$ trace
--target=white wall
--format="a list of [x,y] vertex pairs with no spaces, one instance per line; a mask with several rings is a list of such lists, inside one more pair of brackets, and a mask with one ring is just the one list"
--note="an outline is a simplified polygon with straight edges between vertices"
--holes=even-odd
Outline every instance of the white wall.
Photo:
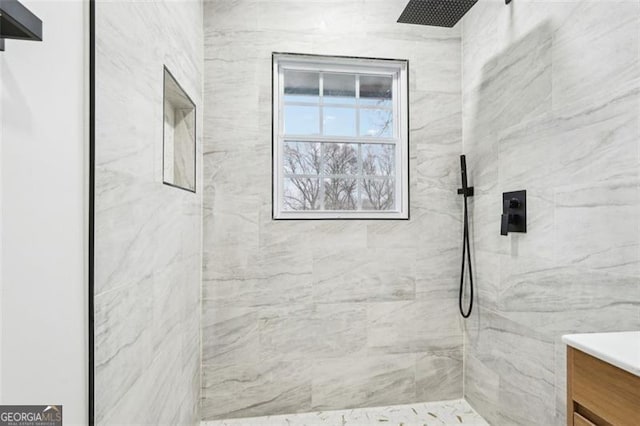
[[24,4],[44,21],[44,42],[6,41],[6,51],[2,53],[1,96],[1,188],[2,224],[1,275],[2,297],[1,404],[63,404],[65,424],[86,424],[87,400],[87,187],[88,130],[86,126],[88,74],[88,6],[82,1],[45,1],[23,0]]

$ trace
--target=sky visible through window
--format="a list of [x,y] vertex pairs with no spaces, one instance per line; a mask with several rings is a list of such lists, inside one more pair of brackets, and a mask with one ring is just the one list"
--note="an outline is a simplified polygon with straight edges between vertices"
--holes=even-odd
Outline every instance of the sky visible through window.
[[[393,138],[392,78],[384,76],[373,76],[346,74],[302,72],[296,71],[287,71],[284,76],[285,80],[285,109],[284,132],[289,135],[321,135],[334,136],[356,137],[360,136]],[[356,96],[359,88],[359,97]]]

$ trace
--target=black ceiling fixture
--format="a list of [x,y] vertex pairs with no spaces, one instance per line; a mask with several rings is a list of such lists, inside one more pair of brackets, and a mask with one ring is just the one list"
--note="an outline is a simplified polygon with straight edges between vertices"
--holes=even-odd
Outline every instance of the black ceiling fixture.
[[42,21],[21,3],[17,0],[0,0],[0,51],[4,51],[4,39],[12,39],[36,41],[42,41],[43,38]]
[[[397,22],[402,23],[446,27],[453,27],[468,11],[472,7],[476,4],[478,0],[410,0]],[[505,5],[511,3],[511,0],[505,0]]]

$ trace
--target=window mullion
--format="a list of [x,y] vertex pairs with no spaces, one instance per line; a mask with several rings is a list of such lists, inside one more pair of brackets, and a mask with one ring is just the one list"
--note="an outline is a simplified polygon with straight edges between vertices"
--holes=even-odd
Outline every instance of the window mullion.
[[[357,210],[362,210],[362,187],[364,184],[363,175],[362,152],[362,144],[358,144],[358,167],[357,190]],[[360,131],[360,75],[356,73],[356,133],[359,138],[361,136]]]
[[[324,161],[325,155],[325,144],[321,142],[320,147],[321,148],[320,155],[320,168],[318,176],[319,180],[320,204],[320,210],[323,211],[325,210],[325,184],[323,175],[325,166]],[[320,71],[319,76],[319,115],[320,135],[324,135],[324,110],[323,106],[324,88],[324,73]]]
[[362,185],[364,185],[364,178],[362,158],[362,146],[360,143],[358,146],[358,177],[357,182],[358,180],[357,197],[358,197],[357,202],[357,210],[362,210]]
[[324,110],[323,106],[324,88],[324,73],[320,72],[319,75],[319,125],[320,135],[324,135]]
[[320,210],[325,211],[325,182],[324,178],[325,162],[325,143],[320,144],[321,149],[320,154],[320,168],[318,176],[319,180],[320,188]]
[[356,93],[356,132],[357,136],[361,136],[360,131],[360,75],[356,74],[356,89],[355,87]]
[[319,142],[336,143],[359,144],[371,144],[392,145],[400,143],[399,139],[389,138],[390,139],[355,137],[338,137],[310,135],[281,135],[285,142],[309,142],[314,143]]

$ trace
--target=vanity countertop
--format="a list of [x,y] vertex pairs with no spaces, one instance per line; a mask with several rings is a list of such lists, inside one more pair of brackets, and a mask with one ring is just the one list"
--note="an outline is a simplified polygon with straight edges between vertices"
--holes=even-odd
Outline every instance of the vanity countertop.
[[564,335],[562,338],[563,342],[572,347],[635,375],[640,377],[640,331],[624,332],[592,333]]

